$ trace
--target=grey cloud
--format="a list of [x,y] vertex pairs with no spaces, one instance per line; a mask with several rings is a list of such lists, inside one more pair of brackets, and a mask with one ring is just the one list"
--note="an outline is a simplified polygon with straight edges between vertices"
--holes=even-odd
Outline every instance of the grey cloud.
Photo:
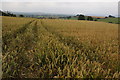
[[3,8],[1,9],[6,10],[19,12],[42,12],[49,13],[64,14],[73,14],[82,13],[88,15],[105,15],[103,16],[111,14],[113,15],[117,15],[118,11],[118,3],[116,2],[3,2],[2,5],[3,3]]

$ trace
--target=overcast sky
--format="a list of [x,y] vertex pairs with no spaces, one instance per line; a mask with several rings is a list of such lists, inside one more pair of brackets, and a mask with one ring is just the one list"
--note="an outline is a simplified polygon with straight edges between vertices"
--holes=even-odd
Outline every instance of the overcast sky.
[[74,14],[74,15],[82,13],[82,14],[89,15],[102,16],[106,16],[110,14],[116,16],[118,15],[118,1],[120,0],[2,0],[2,10],[5,10],[17,12],[39,12],[48,13],[63,14]]

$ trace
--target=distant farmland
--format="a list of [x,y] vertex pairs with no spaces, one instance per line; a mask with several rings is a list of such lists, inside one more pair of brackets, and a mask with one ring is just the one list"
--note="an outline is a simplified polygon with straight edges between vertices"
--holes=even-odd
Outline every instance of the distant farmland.
[[[107,17],[109,18],[102,17],[92,16],[93,18],[93,20],[95,20],[99,22],[104,22],[116,24],[120,24],[120,19],[118,18],[111,18]],[[69,19],[73,20],[77,20],[79,18],[77,17],[72,17]],[[87,17],[85,17],[86,19],[87,21]]]
[[100,21],[110,23],[118,24],[119,23],[120,25],[120,20],[117,20],[120,18],[106,18],[104,19],[98,19],[98,21]]
[[119,59],[120,61],[120,56],[118,53],[118,26],[117,24],[113,24],[101,22],[92,21],[72,20],[50,19],[46,19],[24,18],[18,18],[6,17],[2,17],[3,21],[2,28],[2,37],[3,41],[2,48],[3,52],[2,53],[3,57],[2,58],[3,77],[6,78],[10,77],[14,78],[18,77],[23,78],[119,78],[120,76],[120,66]]

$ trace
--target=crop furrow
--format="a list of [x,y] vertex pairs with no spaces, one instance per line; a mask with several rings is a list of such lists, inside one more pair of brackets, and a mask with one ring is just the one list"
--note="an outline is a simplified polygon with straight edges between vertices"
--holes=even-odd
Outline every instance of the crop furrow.
[[23,35],[21,34],[25,33],[26,30],[32,22],[35,22],[33,21],[35,20],[31,21],[30,22],[26,24],[21,28],[17,30],[10,34],[6,34],[5,36],[2,36],[3,43],[2,46],[3,54],[5,51],[6,53],[8,49],[10,45],[10,44],[12,41],[13,40],[16,38],[18,37],[16,36]]
[[[44,26],[44,24],[41,20],[41,23],[45,29],[56,37],[59,41],[65,45],[70,47],[70,48],[75,50],[75,53],[80,52],[78,51],[83,52],[84,52],[84,56],[85,54],[88,60],[89,59],[91,61],[95,61],[96,59],[95,58],[97,57],[91,57],[91,54],[95,55],[95,49],[90,47],[91,46],[87,46],[84,44],[79,42],[73,37],[68,37],[70,36],[66,37],[68,36],[65,37],[62,35],[56,32],[51,30],[51,29],[46,26]],[[89,53],[89,54],[88,55],[88,53]],[[81,56],[82,56],[82,55],[81,54]]]
[[[37,32],[38,32],[37,28],[38,28],[37,24],[37,20],[36,22],[34,21],[31,22],[27,24],[23,27],[15,32],[17,32],[17,34],[14,33],[14,35],[17,37],[11,36],[10,37],[12,38],[7,38],[7,40],[11,41],[9,42],[5,41],[8,43],[5,45],[4,40],[3,43],[4,43],[3,48],[6,46],[8,46],[4,49],[3,54],[3,63],[4,69],[3,68],[4,75],[3,73],[4,77],[8,75],[6,74],[9,74],[9,76],[16,77],[14,76],[21,77],[25,75],[21,75],[30,71],[28,70],[29,68],[32,64],[32,58],[34,58],[34,54],[33,53],[35,52],[33,52],[37,43],[38,36]],[[11,66],[11,68],[13,68],[12,70],[8,68]],[[8,63],[6,66],[5,62],[9,62]],[[27,70],[26,71],[26,72],[23,71]],[[22,30],[24,31],[21,31]],[[15,73],[12,73],[13,72]]]

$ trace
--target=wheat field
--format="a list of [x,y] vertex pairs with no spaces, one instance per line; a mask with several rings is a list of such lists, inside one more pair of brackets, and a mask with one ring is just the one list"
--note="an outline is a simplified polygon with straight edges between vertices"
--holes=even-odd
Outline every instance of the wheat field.
[[3,77],[6,78],[10,77],[14,78],[18,77],[23,78],[119,78],[120,76],[120,68],[119,57],[120,57],[118,49],[119,48],[118,41],[118,25],[116,24],[107,23],[103,22],[88,21],[76,20],[72,20],[50,19],[46,19],[24,18],[18,18],[6,17],[2,17],[2,38],[3,42],[2,47],[2,63]]

